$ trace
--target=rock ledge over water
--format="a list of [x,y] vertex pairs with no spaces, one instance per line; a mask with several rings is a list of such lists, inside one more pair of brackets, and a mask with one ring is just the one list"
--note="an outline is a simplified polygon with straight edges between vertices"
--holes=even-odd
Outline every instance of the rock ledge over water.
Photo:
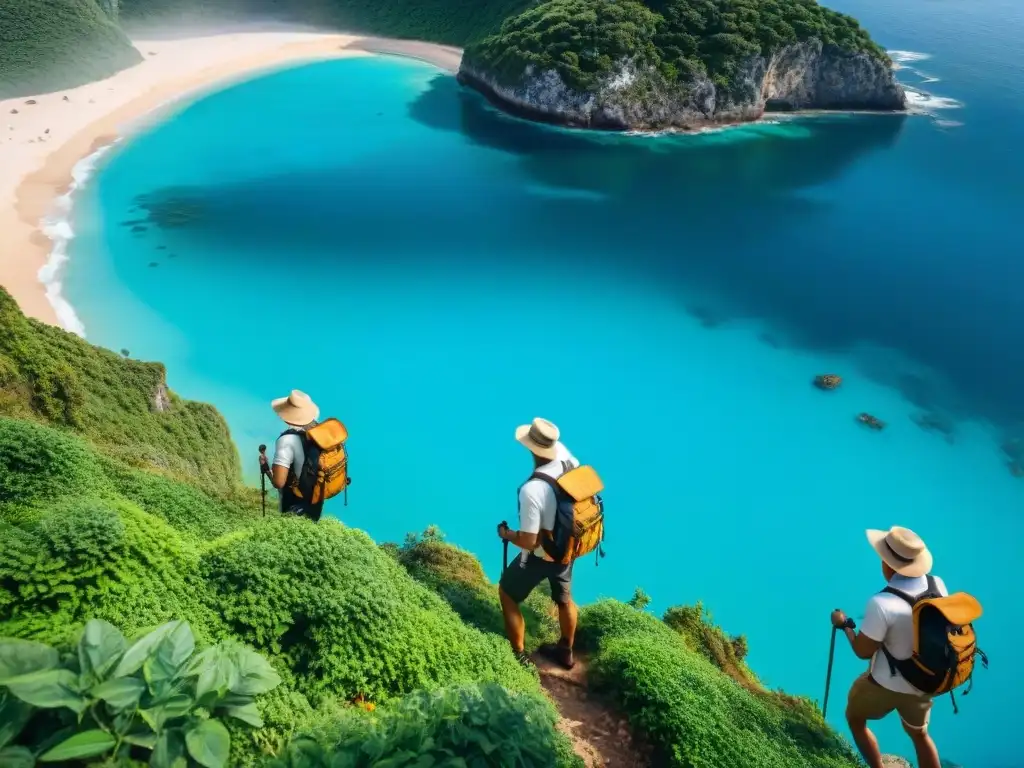
[[633,60],[624,58],[616,62],[611,75],[601,79],[593,89],[573,90],[554,68],[541,71],[528,64],[514,84],[505,84],[467,51],[458,73],[459,82],[477,89],[502,109],[526,118],[570,126],[612,130],[691,129],[759,120],[766,111],[845,110],[899,111],[906,110],[906,93],[897,81],[890,64],[866,52],[849,53],[815,38],[783,47],[767,58],[760,55],[744,58],[727,91],[703,73],[683,84],[669,84],[657,69],[638,68]]

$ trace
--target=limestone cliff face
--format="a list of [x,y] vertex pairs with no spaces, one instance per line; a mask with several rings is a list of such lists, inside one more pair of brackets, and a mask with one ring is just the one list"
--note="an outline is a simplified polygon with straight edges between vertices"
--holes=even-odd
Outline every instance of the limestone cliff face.
[[531,67],[524,71],[517,86],[504,85],[465,55],[458,74],[460,81],[479,90],[500,106],[528,118],[573,126],[612,129],[697,128],[709,125],[750,121],[760,118],[766,109],[781,110],[816,109],[871,110],[905,110],[906,96],[889,65],[865,53],[850,54],[814,39],[782,48],[769,57],[757,56],[744,60],[728,94],[721,92],[705,74],[683,85],[667,83],[656,71],[640,71],[631,60],[619,60],[613,74],[591,91],[573,91],[555,70],[537,71]]

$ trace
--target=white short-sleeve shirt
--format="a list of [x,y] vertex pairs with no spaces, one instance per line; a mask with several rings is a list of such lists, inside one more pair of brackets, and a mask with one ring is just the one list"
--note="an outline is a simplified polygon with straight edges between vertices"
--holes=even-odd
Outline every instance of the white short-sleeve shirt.
[[[553,489],[543,480],[533,479],[526,482],[519,490],[519,510],[520,522],[519,529],[524,532],[537,534],[542,530],[553,530],[557,508],[557,500]],[[560,441],[556,446],[556,459],[536,468],[533,472],[545,474],[555,479],[564,474],[563,461],[571,468],[579,467],[579,462]],[[533,552],[536,556],[549,559],[539,545]],[[521,559],[526,560],[528,554],[524,549]]]
[[[898,596],[887,593],[880,593],[873,596],[868,602],[860,629],[865,636],[882,643],[897,660],[911,658],[913,651],[913,626],[911,606]],[[923,695],[920,691],[909,683],[897,670],[894,676],[884,653],[880,648],[873,656],[871,664],[871,675],[881,686],[894,692]],[[927,591],[927,578],[923,576],[914,578],[895,574],[887,584],[911,597],[915,597]],[[945,597],[948,593],[944,583],[939,577],[933,576],[939,593]]]
[[275,444],[273,465],[290,468],[297,478],[300,474],[304,461],[304,449],[302,437],[296,434],[284,434],[279,436]]

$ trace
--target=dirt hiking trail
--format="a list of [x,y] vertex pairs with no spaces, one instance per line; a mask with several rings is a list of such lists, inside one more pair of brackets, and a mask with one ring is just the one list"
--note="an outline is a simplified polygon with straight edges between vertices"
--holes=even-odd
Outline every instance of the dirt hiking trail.
[[543,687],[554,701],[561,717],[557,727],[571,739],[575,751],[585,762],[587,768],[647,768],[651,765],[649,748],[634,736],[626,718],[616,712],[601,698],[589,690],[587,658],[577,655],[575,667],[569,672],[539,654],[535,654],[532,658],[537,667]]

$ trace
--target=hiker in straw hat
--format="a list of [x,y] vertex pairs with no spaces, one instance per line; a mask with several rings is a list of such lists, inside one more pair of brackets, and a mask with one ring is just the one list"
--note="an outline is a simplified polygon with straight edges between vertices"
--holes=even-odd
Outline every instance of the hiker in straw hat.
[[[556,494],[548,483],[532,476],[518,490],[519,530],[514,530],[503,524],[498,526],[498,536],[522,550],[505,569],[499,583],[499,595],[503,611],[507,635],[517,659],[525,666],[532,664],[525,652],[525,622],[519,606],[543,580],[548,580],[553,600],[557,606],[561,637],[557,645],[544,647],[540,650],[567,669],[575,666],[572,652],[577,620],[577,609],[571,595],[572,564],[564,565],[554,562],[540,544],[540,531],[554,529],[557,506]],[[579,462],[560,441],[559,427],[547,420],[536,417],[530,424],[517,427],[514,438],[529,451],[533,460],[533,473],[556,479],[566,472],[579,466]]]
[[305,455],[302,433],[316,426],[319,415],[319,408],[307,393],[293,389],[288,396],[275,399],[271,402],[271,407],[288,427],[276,440],[272,468],[264,452],[260,454],[261,471],[269,478],[272,485],[280,491],[281,511],[303,515],[318,522],[322,509],[322,503],[312,505],[295,496],[289,487],[291,480],[299,475],[303,466]]
[[888,660],[887,653],[895,659],[908,659],[913,655],[914,632],[910,600],[926,593],[937,597],[949,595],[944,582],[938,577],[930,574],[933,562],[932,555],[920,537],[909,528],[893,527],[887,531],[867,530],[867,540],[880,559],[882,573],[887,583],[886,590],[872,596],[868,602],[860,631],[855,633],[856,623],[837,608],[830,616],[833,626],[844,631],[856,656],[862,659],[871,659],[870,670],[856,679],[849,692],[846,714],[851,733],[869,768],[883,768],[882,757],[877,740],[867,725],[869,720],[880,720],[894,711],[898,712],[904,729],[914,743],[919,768],[940,768],[940,759],[935,745],[927,731],[933,698],[911,685]]

